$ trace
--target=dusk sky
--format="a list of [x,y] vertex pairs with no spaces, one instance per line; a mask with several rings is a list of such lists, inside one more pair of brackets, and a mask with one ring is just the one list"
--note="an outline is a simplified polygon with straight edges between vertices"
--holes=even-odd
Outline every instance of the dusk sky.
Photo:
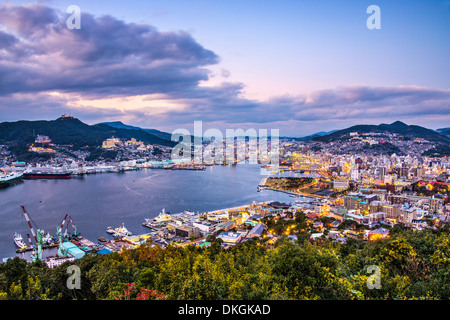
[[[178,128],[192,129],[194,120],[203,120],[203,128],[279,129],[282,136],[303,136],[317,132],[345,128],[352,125],[390,123],[397,120],[434,129],[450,126],[450,1],[315,0],[178,0],[109,1],[59,0],[55,1],[8,1],[0,4],[0,121],[55,119],[64,113],[69,113],[89,124],[119,120],[127,124],[171,132]],[[66,8],[75,4],[81,8],[81,29],[68,29]],[[369,30],[366,25],[369,5],[378,5],[381,10],[381,29]]]

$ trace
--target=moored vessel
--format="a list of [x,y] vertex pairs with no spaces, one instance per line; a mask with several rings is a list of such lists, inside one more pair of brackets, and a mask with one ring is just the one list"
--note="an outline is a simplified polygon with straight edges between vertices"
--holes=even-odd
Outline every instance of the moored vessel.
[[0,176],[0,188],[9,186],[21,182],[23,177],[23,173],[19,172],[12,172],[12,173],[1,175]]
[[62,171],[58,172],[54,171],[28,171],[23,173],[23,178],[26,179],[70,179],[71,177],[71,173],[67,171]]
[[166,213],[164,207],[161,212],[155,219],[156,222],[170,221],[172,217],[171,216],[170,214]]
[[15,233],[14,237],[14,241],[17,247],[19,247],[21,249],[25,248],[26,246],[25,242],[24,242],[22,237],[21,234],[17,233]]

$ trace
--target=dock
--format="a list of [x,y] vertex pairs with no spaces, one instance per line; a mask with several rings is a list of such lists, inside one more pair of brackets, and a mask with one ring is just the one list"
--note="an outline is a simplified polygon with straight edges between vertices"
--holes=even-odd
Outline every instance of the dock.
[[[28,246],[18,249],[16,249],[16,253],[22,253],[30,251],[34,250],[32,249],[38,249],[35,247]],[[57,242],[53,242],[53,243],[42,245],[42,249],[47,249],[56,247],[60,244]]]

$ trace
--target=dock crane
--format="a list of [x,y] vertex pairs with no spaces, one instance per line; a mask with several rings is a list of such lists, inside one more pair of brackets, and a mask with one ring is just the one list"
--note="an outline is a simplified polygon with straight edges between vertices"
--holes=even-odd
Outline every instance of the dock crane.
[[[71,226],[72,224],[73,231],[72,235],[76,237],[78,234],[76,226],[74,224],[72,219],[70,215],[66,214],[63,219],[59,227],[57,227],[57,233],[59,229],[59,233],[60,231],[64,236],[64,238],[67,234],[67,230],[70,222]],[[66,223],[67,218],[69,219],[64,230],[64,233],[63,230],[64,224]]]
[[[74,231],[71,236],[78,236],[77,229],[72,220],[71,216],[67,214],[66,214],[63,219],[60,225],[56,227],[57,234],[59,242],[58,254],[61,258],[67,256],[67,252],[63,245],[64,238],[67,236],[67,231],[69,223],[71,224]],[[66,224],[65,229],[63,234],[63,229],[65,224]],[[67,218],[69,219],[67,223],[67,225],[66,222]]]
[[[37,234],[35,231],[31,223],[31,221],[25,208],[22,204],[21,207],[23,211],[23,214],[28,224],[32,234],[36,242],[38,248],[37,259],[42,260],[42,239],[44,235],[44,231],[39,229],[37,229]],[[36,258],[34,255],[33,259],[35,260]],[[29,237],[30,242],[31,244],[31,240]]]
[[29,244],[32,249],[32,253],[31,257],[33,262],[35,262],[37,258],[35,248],[33,245],[31,238],[29,233],[26,234],[28,239]]

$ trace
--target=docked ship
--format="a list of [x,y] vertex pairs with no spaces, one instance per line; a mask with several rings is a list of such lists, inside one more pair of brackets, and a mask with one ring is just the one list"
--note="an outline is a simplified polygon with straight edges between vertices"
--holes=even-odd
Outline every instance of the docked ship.
[[21,234],[15,233],[14,237],[14,241],[17,247],[19,247],[21,249],[25,248],[26,246],[25,242],[24,242],[22,237]]
[[108,227],[106,230],[106,232],[111,234],[115,237],[120,237],[129,236],[133,234],[122,224],[122,226],[117,228]]
[[160,222],[169,221],[171,220],[171,215],[165,212],[165,211],[164,207],[161,212],[155,219],[156,222]]
[[116,234],[118,234],[120,236],[129,236],[133,234],[123,225],[125,224],[122,224],[122,226],[118,228],[115,229]]
[[23,178],[26,179],[70,179],[72,174],[68,171],[58,171],[54,170],[50,171],[44,170],[38,170],[34,169],[36,170],[31,170],[23,172]]
[[3,175],[0,175],[0,188],[6,187],[21,182],[23,177],[23,173],[19,172],[15,172],[7,174]]
[[162,223],[163,222],[167,222],[172,220],[172,216],[168,213],[167,214],[164,208],[162,210],[157,217],[153,218],[146,218],[144,223],[142,224],[145,226],[149,227],[154,224]]

